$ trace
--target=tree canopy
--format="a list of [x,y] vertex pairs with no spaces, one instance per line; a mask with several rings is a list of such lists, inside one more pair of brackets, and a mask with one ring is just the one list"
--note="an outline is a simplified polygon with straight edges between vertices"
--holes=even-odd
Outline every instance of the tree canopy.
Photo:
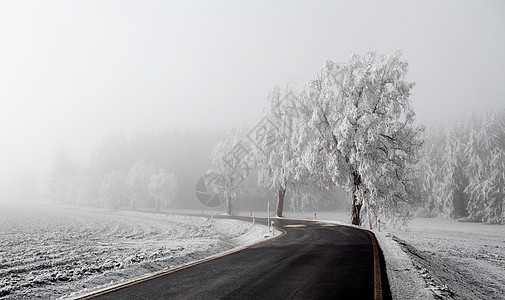
[[322,67],[319,78],[313,81],[302,91],[299,106],[299,117],[293,139],[298,153],[299,163],[297,167],[298,173],[308,172],[319,185],[328,186],[334,184],[343,188],[352,195],[351,214],[352,224],[360,224],[360,206],[367,204],[377,213],[395,216],[405,216],[419,189],[418,175],[415,166],[418,160],[418,152],[422,143],[422,127],[413,125],[415,115],[409,101],[410,91],[415,84],[405,81],[408,63],[402,59],[399,52],[392,55],[383,55],[368,51],[364,56],[352,55],[345,63],[335,63],[328,60]]

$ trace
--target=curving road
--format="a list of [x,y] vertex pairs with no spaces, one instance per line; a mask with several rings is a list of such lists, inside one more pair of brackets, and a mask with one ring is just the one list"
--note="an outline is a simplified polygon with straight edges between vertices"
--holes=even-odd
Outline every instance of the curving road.
[[[279,219],[275,221],[275,225],[286,233],[280,237],[225,256],[190,266],[168,274],[90,296],[85,299],[272,299],[391,299],[384,264],[372,233],[357,228],[316,222]],[[264,219],[256,221],[266,223]]]

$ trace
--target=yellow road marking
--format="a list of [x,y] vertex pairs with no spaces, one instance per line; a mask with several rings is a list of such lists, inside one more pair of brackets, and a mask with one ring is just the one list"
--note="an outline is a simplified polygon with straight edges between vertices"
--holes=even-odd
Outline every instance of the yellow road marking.
[[302,224],[296,224],[292,225],[285,225],[284,228],[295,228],[302,227],[306,227],[306,225]]
[[370,231],[365,230],[368,234],[372,243],[374,260],[374,299],[377,300],[382,300],[382,285],[381,278],[380,265],[378,249],[375,237],[374,236]]

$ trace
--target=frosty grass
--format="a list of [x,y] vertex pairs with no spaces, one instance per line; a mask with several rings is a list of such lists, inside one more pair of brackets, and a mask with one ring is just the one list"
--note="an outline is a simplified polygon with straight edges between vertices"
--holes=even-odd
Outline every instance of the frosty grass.
[[[391,265],[388,269],[388,276],[396,277],[396,282],[390,279],[392,293],[405,296],[405,288],[411,286],[416,279],[409,276],[413,273],[422,278],[420,290],[411,289],[414,293],[417,299],[505,299],[505,225],[491,225],[479,223],[469,223],[440,218],[417,218],[411,222],[408,230],[388,229],[386,233],[381,233],[378,237],[386,259]],[[400,248],[410,259],[410,267],[406,264],[398,261],[399,255],[387,255],[388,251],[394,254],[395,247]],[[430,292],[431,296],[426,298],[426,290]],[[398,268],[394,266],[403,266]]]
[[232,220],[224,220],[182,216],[90,209],[81,210],[43,205],[21,206],[10,206],[2,205],[0,212],[0,299],[52,299],[73,297],[107,286],[112,285],[204,258],[263,239],[264,230],[263,226],[254,226],[249,223]]

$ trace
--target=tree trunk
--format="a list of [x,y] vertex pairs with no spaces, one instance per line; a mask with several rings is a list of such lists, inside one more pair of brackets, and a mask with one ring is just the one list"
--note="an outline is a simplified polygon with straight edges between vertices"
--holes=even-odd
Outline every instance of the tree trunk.
[[282,217],[283,211],[283,207],[284,199],[286,192],[286,188],[279,188],[278,193],[278,197],[276,213],[277,217]]
[[226,200],[226,206],[227,204],[226,211],[227,215],[232,215],[232,199],[231,195],[227,195]]
[[360,226],[360,212],[362,204],[358,203],[359,199],[358,201],[355,191],[353,191],[352,196],[351,215],[351,224]]
[[351,224],[359,226],[361,222],[360,217],[360,212],[362,205],[361,201],[357,197],[356,193],[361,182],[361,177],[358,173],[354,172],[352,173],[353,179],[353,183],[354,185],[352,193],[351,215]]

